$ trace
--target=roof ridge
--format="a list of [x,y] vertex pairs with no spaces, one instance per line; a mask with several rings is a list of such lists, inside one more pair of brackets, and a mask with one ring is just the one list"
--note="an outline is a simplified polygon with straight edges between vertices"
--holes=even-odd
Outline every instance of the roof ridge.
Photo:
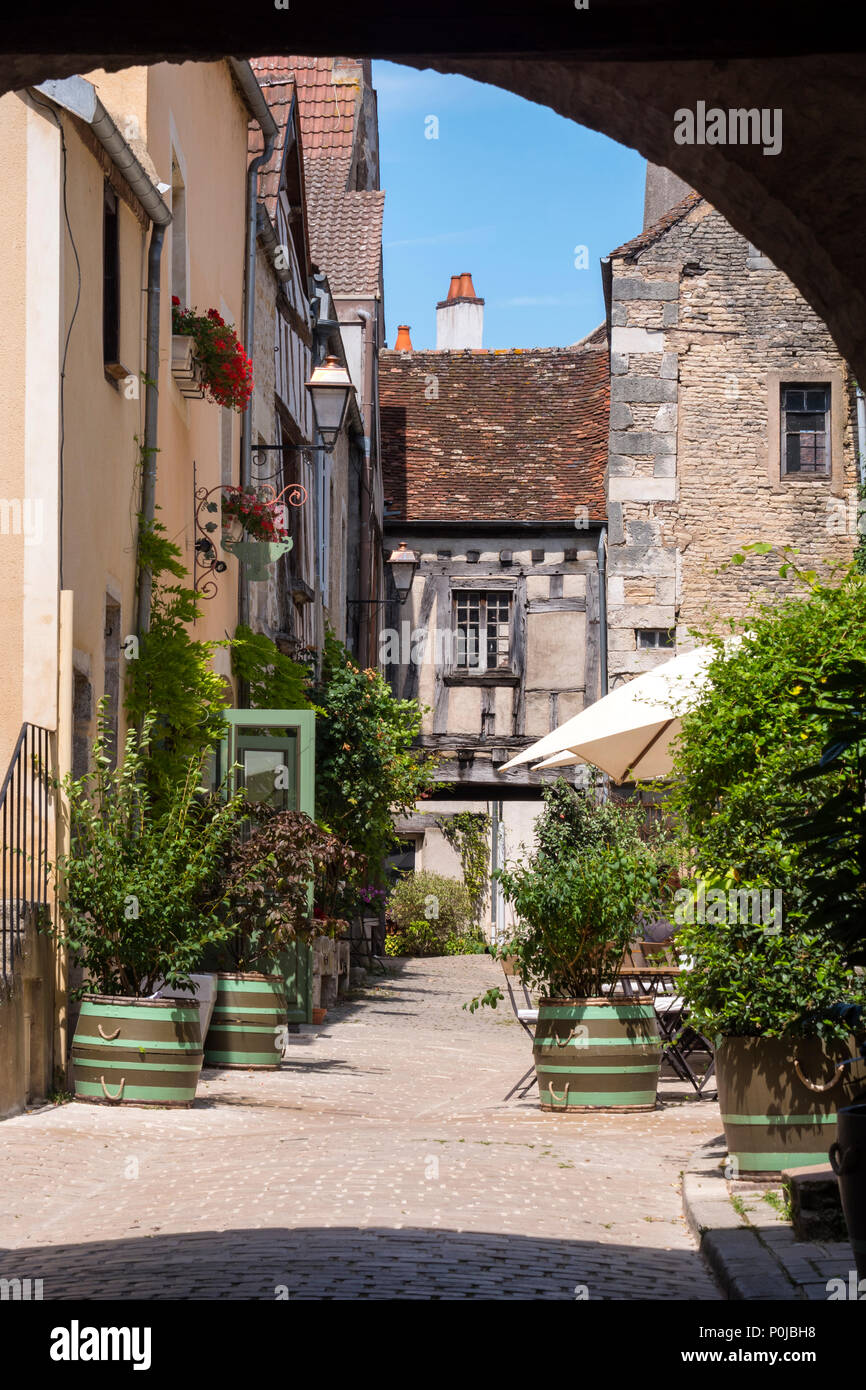
[[607,259],[617,256],[627,256],[634,255],[654,244],[665,232],[669,230],[685,217],[689,211],[700,203],[708,201],[702,195],[691,189],[682,200],[664,213],[656,222],[628,241],[608,253]]

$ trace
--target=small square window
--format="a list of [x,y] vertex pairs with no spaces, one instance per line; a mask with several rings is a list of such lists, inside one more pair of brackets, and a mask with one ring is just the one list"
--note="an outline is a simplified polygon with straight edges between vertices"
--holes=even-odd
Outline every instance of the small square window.
[[635,629],[637,647],[644,649],[673,649],[676,644],[676,636],[675,629]]
[[454,668],[460,672],[511,671],[511,592],[479,590],[456,590],[453,595],[454,651]]
[[533,564],[543,564],[545,561],[546,553],[544,549],[533,549],[531,552],[531,559]]
[[825,384],[808,384],[781,385],[781,476],[808,477],[826,477],[830,475],[830,386]]

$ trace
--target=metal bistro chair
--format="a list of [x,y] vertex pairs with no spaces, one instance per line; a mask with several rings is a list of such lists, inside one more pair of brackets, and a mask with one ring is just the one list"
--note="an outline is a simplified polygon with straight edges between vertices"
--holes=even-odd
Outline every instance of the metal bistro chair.
[[[514,969],[513,957],[504,957],[501,961],[512,1011],[520,1024],[534,1042],[534,1027],[538,1019],[538,1009],[533,1003],[528,988],[519,981]],[[506,1095],[503,1101],[508,1101],[516,1092],[520,1093],[519,1098],[523,1099],[537,1082],[534,1061],[532,1066]]]
[[[620,977],[624,994],[644,994],[652,997],[663,1046],[664,1060],[668,1061],[679,1078],[689,1083],[700,1098],[714,1098],[704,1091],[715,1070],[714,1050],[709,1040],[689,1025],[684,1001],[677,988],[678,979],[690,963],[680,959],[672,942],[636,941],[626,950]],[[691,1059],[696,1052],[706,1053],[710,1059],[707,1066],[700,1074],[692,1064]]]

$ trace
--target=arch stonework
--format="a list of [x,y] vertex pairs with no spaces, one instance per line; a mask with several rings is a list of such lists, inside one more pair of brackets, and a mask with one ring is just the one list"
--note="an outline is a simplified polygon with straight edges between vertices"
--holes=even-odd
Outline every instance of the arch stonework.
[[[838,346],[861,379],[866,379],[866,259],[861,246],[866,217],[866,57],[861,53],[636,61],[592,60],[535,53],[525,57],[387,51],[393,61],[459,74],[503,87],[634,148],[655,163],[670,169],[700,192],[788,276],[826,322]],[[675,110],[695,107],[698,100],[722,109],[759,107],[782,110],[783,143],[779,155],[764,155],[760,147],[677,145],[673,139]],[[219,38],[214,25],[197,50],[188,40],[187,51],[0,55],[0,89],[4,90],[100,67],[111,70],[142,63],[217,59],[223,54],[212,47]],[[274,51],[274,32],[258,36],[247,27],[242,41],[230,44],[236,57]],[[383,56],[384,44],[373,35],[350,49],[360,56]],[[303,35],[293,26],[293,51],[303,51]],[[349,52],[340,24],[334,25],[334,39]],[[114,23],[111,37],[116,47],[124,40]],[[135,43],[147,38],[137,21]],[[325,52],[320,40],[307,51]],[[516,170],[514,196],[521,196]]]

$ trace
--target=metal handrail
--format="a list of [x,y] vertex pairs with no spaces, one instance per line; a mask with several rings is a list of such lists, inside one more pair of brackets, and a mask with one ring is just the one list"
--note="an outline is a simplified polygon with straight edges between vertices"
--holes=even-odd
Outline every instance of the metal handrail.
[[49,863],[49,822],[51,730],[26,722],[22,726],[0,790],[0,967],[0,986],[13,976],[17,959],[21,954],[27,913],[34,907],[48,905]]

